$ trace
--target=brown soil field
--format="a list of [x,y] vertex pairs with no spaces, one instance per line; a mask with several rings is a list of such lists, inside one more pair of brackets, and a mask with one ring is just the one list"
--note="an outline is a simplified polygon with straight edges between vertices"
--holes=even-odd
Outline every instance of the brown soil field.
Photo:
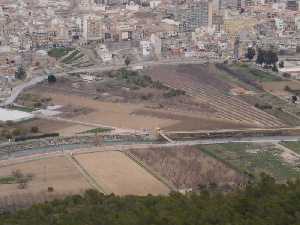
[[183,147],[158,148],[140,149],[130,150],[130,152],[152,169],[174,185],[177,189],[191,189],[195,190],[203,186],[208,186],[214,184],[221,188],[223,190],[227,190],[233,188],[237,185],[243,183],[243,177],[237,172],[221,162],[203,153],[199,149],[192,147]]
[[134,112],[135,115],[140,115],[159,118],[164,119],[169,119],[174,120],[179,122],[169,126],[163,127],[162,128],[167,131],[190,130],[198,130],[203,129],[201,130],[220,129],[231,129],[238,128],[236,129],[245,128],[249,127],[244,124],[240,123],[231,122],[224,120],[213,119],[209,117],[198,116],[196,115],[192,116],[184,114],[179,114],[161,111],[155,110],[157,111],[151,110],[139,110]]
[[74,125],[66,127],[65,127],[61,129],[56,130],[60,135],[65,136],[71,136],[76,135],[80,133],[84,132],[88,130],[94,129],[96,127],[82,125],[78,124],[80,125],[76,124],[78,125]]
[[23,121],[23,122],[12,125],[12,130],[15,126],[15,128],[20,128],[29,132],[30,131],[32,127],[38,127],[39,129],[39,133],[56,133],[56,132],[63,136],[72,136],[85,131],[95,128],[95,127],[78,124],[70,122],[41,119],[32,119],[34,120]]
[[272,93],[273,94],[277,96],[288,96],[289,94],[286,90],[285,92],[285,88],[287,85],[290,89],[295,90],[300,90],[300,82],[296,81],[274,81],[272,82],[263,82],[262,85],[264,89],[265,90]]
[[[142,129],[155,129],[158,127],[169,130],[199,130],[203,129],[232,128],[242,128],[249,127],[249,125],[235,121],[230,121],[222,119],[214,119],[215,117],[213,113],[197,113],[194,111],[179,111],[172,109],[153,109],[148,105],[138,104],[102,102],[98,100],[94,100],[89,97],[78,96],[76,95],[71,95],[67,93],[51,93],[44,90],[41,94],[52,98],[52,102],[56,105],[71,105],[74,107],[80,107],[89,108],[91,112],[71,117],[69,116],[66,118],[83,122],[95,123],[123,128]],[[78,128],[77,126],[72,129],[72,127],[68,125],[65,131],[63,127],[55,130],[68,134],[76,133]],[[32,92],[40,92],[40,89],[33,89]]]
[[169,65],[159,66],[154,66],[149,69],[147,75],[151,77],[154,80],[158,80],[161,82],[174,88],[184,90],[187,94],[196,98],[201,102],[208,104],[215,112],[210,114],[216,118],[234,122],[245,124],[249,127],[282,127],[286,125],[276,117],[256,108],[252,105],[246,102],[237,96],[233,96],[231,93],[232,88],[237,88],[236,84],[232,84],[228,81],[222,78],[221,73],[213,64],[205,65],[196,65],[179,65],[173,66]]
[[104,191],[109,193],[113,193],[117,195],[144,195],[151,194],[156,195],[169,193],[169,189],[162,183],[152,175],[139,165],[129,158],[123,153],[118,151],[107,151],[103,152],[100,152],[83,154],[79,154],[75,156],[76,159],[81,165],[94,179],[104,190]]
[[73,120],[84,122],[93,123],[112,126],[123,128],[142,129],[154,129],[158,127],[162,127],[169,126],[176,123],[177,121],[166,119],[158,119],[160,118],[133,115],[132,112],[143,108],[143,105],[137,105],[125,103],[115,103],[103,102],[91,99],[91,98],[79,96],[60,93],[49,93],[43,92],[42,94],[46,96],[51,96],[53,102],[58,105],[71,105],[73,106],[89,108],[93,110],[93,112],[85,114],[72,117],[70,118]]
[[32,127],[38,127],[40,132],[43,133],[47,133],[58,132],[59,130],[74,126],[74,124],[66,122],[59,121],[55,121],[43,119],[32,119],[34,120],[25,121],[18,124],[18,127],[20,127],[24,129],[29,129]]
[[11,176],[13,171],[18,170],[25,174],[30,174],[34,176],[30,182],[29,180],[27,187],[24,189],[19,189],[17,184],[0,184],[0,197],[11,195],[36,194],[43,192],[47,192],[49,186],[54,188],[54,193],[80,193],[87,189],[91,188],[84,178],[77,169],[68,159],[63,156],[57,156],[50,158],[43,158],[30,161],[17,163],[13,165],[1,166],[0,169],[0,177],[4,177]]

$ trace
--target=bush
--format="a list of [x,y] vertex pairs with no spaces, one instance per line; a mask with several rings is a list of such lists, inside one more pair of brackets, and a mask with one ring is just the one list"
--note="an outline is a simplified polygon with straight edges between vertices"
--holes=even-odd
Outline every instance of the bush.
[[285,91],[290,92],[292,91],[290,87],[289,87],[287,84],[284,88]]
[[17,79],[24,80],[26,77],[27,76],[26,73],[25,69],[21,66],[19,67],[18,67],[17,71],[15,73],[15,78]]
[[24,131],[20,128],[16,128],[12,131],[12,135],[14,136],[18,136],[22,134],[23,132]]
[[262,110],[271,109],[273,108],[272,105],[268,104],[261,104],[257,103],[256,102],[255,107],[258,108]]
[[42,103],[40,102],[35,102],[33,106],[36,108],[40,108],[42,105]]
[[48,83],[55,83],[57,79],[56,78],[53,74],[49,74],[51,75],[48,75]]
[[279,68],[283,68],[284,66],[284,61],[280,61],[279,64]]
[[185,95],[185,91],[177,89],[170,89],[169,91],[163,94],[163,96],[167,98],[174,97],[181,95]]
[[48,192],[53,192],[54,190],[54,188],[52,187],[48,187]]
[[39,132],[39,128],[37,126],[33,126],[32,128],[31,126],[31,132],[34,133],[38,133]]
[[12,135],[10,131],[6,129],[3,129],[1,132],[1,136],[7,139],[11,139],[12,137]]

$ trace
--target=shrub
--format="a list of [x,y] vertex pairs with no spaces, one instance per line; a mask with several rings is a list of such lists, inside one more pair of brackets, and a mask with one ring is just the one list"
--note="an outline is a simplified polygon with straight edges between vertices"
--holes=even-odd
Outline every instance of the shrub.
[[57,79],[56,78],[53,74],[49,74],[51,75],[48,75],[48,83],[55,83]]
[[164,93],[164,97],[168,98],[173,97],[175,97],[181,95],[185,95],[185,91],[177,89],[170,89],[168,92]]
[[12,135],[14,136],[18,136],[22,134],[23,132],[24,131],[20,128],[16,128],[12,131]]
[[31,132],[34,133],[38,133],[39,132],[39,128],[37,126],[33,126],[32,128],[31,126]]

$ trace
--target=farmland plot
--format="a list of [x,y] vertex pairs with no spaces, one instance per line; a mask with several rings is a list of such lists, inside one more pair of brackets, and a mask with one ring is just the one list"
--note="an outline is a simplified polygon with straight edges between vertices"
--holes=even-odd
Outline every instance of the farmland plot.
[[76,168],[69,160],[62,156],[58,156],[58,157],[39,159],[6,166],[0,166],[0,179],[2,180],[5,178],[12,177],[12,174],[17,170],[26,176],[29,175],[32,177],[28,182],[25,188],[20,188],[16,182],[0,182],[0,196],[16,195],[31,194],[36,194],[42,192],[47,192],[49,187],[53,188],[53,193],[79,193],[87,189],[91,188],[84,178]]
[[170,148],[155,148],[130,150],[130,152],[156,172],[169,181],[178,189],[189,189],[196,190],[200,187],[212,185],[212,184],[217,186],[223,190],[226,190],[235,187],[235,186],[244,182],[243,177],[236,171],[219,161],[203,153],[196,148],[190,147],[174,147]]
[[129,158],[123,153],[118,151],[107,151],[105,152],[100,152],[84,154],[79,154],[75,156],[77,160],[89,175],[103,188],[106,193],[113,193],[119,195],[143,195],[152,194],[156,195],[161,194],[166,194],[169,192],[169,188],[162,183],[142,167]]
[[300,161],[300,157],[290,152],[289,149],[285,149],[273,144],[265,143],[267,144],[241,143],[232,143],[230,144],[221,144],[205,145],[199,146],[199,149],[212,156],[229,164],[234,167],[238,170],[243,173],[251,174],[255,177],[257,177],[262,173],[266,173],[272,176],[280,182],[284,182],[288,179],[299,177],[300,175],[299,165]]
[[182,65],[178,66],[157,66],[150,69],[148,74],[154,79],[156,79],[172,87],[184,90],[188,94],[192,96],[197,97],[199,101],[207,103],[216,110],[215,117],[231,121],[234,121],[260,127],[281,127],[285,125],[277,118],[263,111],[258,109],[235,96],[229,94],[231,89],[237,87],[235,85],[220,79],[218,76],[218,70],[212,65]]

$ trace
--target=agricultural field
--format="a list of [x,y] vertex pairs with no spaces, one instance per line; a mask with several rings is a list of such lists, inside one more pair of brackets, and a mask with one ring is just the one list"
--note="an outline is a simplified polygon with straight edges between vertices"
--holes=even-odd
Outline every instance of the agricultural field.
[[[91,188],[84,178],[72,163],[66,158],[62,156],[56,156],[54,157],[44,158],[13,164],[4,165],[0,164],[0,197],[15,195],[18,196],[29,194],[35,195],[43,192],[45,193],[49,192],[49,188],[52,188],[51,192],[54,194],[73,193],[80,193],[85,190]],[[25,178],[27,179],[26,183],[24,187],[22,185]]]
[[[246,83],[253,85],[255,83],[248,83],[250,82],[254,82],[259,85],[260,84],[263,82],[271,82],[276,81],[280,81],[284,80],[280,77],[274,74],[253,68],[246,64],[235,64],[233,65],[227,66],[229,72],[230,70],[231,72],[231,74]],[[242,74],[244,76],[238,76],[238,74]]]
[[300,142],[282,142],[281,144],[286,147],[298,154],[300,154]]
[[[129,102],[117,102],[96,98],[94,89],[88,86],[93,84],[81,80],[75,91],[67,86],[72,85],[72,81],[64,79],[58,82],[54,85],[43,84],[27,91],[32,95],[39,95],[45,98],[51,98],[51,104],[64,106],[59,110],[63,112],[59,116],[65,118],[83,122],[93,123],[101,125],[111,126],[123,128],[142,129],[155,129],[158,127],[169,130],[195,130],[204,129],[227,128],[240,128],[249,127],[249,125],[235,121],[230,121],[218,118],[215,118],[213,111],[208,107],[206,103],[199,103],[193,100],[195,104],[190,105],[186,102],[179,101],[182,99],[193,99],[188,96],[183,95],[158,99],[156,103],[149,100],[145,100]],[[66,131],[73,133],[70,129]]]
[[99,152],[82,154],[78,154],[74,156],[77,161],[84,169],[106,193],[113,193],[117,195],[144,195],[151,194],[155,195],[164,194],[169,194],[170,189],[140,165],[138,164],[123,153],[118,151],[107,151],[103,152]]
[[[64,78],[58,78],[57,82],[52,84],[44,82],[25,92],[18,100],[18,104],[30,109],[37,106],[44,108],[50,105],[62,105],[60,117],[68,118],[82,122],[95,123],[100,126],[110,126],[123,128],[152,130],[158,128],[170,131],[187,130],[229,129],[248,128],[273,128],[300,125],[300,110],[296,107],[292,107],[289,103],[263,90],[263,86],[270,82],[288,82],[279,80],[278,76],[271,80],[274,75],[261,71],[259,75],[248,67],[236,66],[244,71],[243,73],[251,73],[247,79],[254,79],[252,83],[237,75],[230,66],[230,70],[225,66],[207,64],[205,65],[193,65],[153,66],[140,71],[130,71],[126,69],[122,69],[115,71],[87,74],[73,74]],[[74,132],[69,128],[62,133],[77,133],[85,130],[74,126]],[[262,76],[262,79],[254,78]]]
[[198,190],[207,187],[214,186],[223,191],[227,191],[245,182],[245,177],[235,170],[218,160],[200,151],[198,148],[184,146],[182,147],[170,147],[160,148],[138,149],[130,150],[130,153],[137,157],[137,158],[154,171],[159,174],[179,190]]
[[244,101],[258,109],[264,111],[270,115],[279,119],[280,121],[289,126],[300,125],[300,120],[298,117],[300,114],[300,107],[297,107],[288,100],[293,94],[297,94],[300,87],[300,83],[297,81],[292,81],[286,80],[282,78],[277,75],[262,71],[252,68],[245,64],[227,65],[223,65],[219,64],[221,65],[217,65],[222,75],[223,80],[226,77],[231,77],[232,83],[242,83],[247,86],[247,89],[252,90],[257,94],[247,95],[241,95],[240,98]]
[[276,96],[283,98],[288,98],[292,93],[296,93],[300,92],[300,82],[296,81],[274,81],[272,82],[263,82],[262,85],[264,90],[271,93]]
[[300,108],[296,105],[282,99],[276,96],[269,93],[264,92],[259,94],[251,96],[243,96],[241,97],[242,99],[250,104],[254,105],[254,107],[276,117],[285,123],[286,125],[291,126],[300,125],[300,118],[299,120],[300,112]]
[[53,48],[48,51],[48,55],[53,58],[54,58],[66,66],[80,67],[84,67],[93,65],[93,64],[88,56],[81,52],[80,50],[72,48]]
[[197,147],[202,151],[231,166],[236,169],[242,173],[247,174],[251,177],[258,177],[262,173],[266,173],[272,176],[280,182],[284,182],[288,179],[296,178],[300,176],[300,155],[296,154],[291,150],[280,145],[272,144],[268,143],[264,144],[248,143],[232,143],[230,144],[224,144],[202,145]]
[[[199,102],[204,102],[215,110],[214,117],[222,119],[247,124],[250,126],[263,127],[280,127],[285,126],[284,123],[275,117],[261,110],[256,108],[252,105],[247,103],[238,97],[230,94],[232,89],[240,88],[237,84],[222,78],[224,75],[224,71],[220,71],[215,65],[181,65],[179,66],[157,66],[149,69],[148,74],[153,80],[158,79],[163,83],[175,88],[183,90],[189,95],[197,98]],[[218,74],[222,74],[219,78]]]

